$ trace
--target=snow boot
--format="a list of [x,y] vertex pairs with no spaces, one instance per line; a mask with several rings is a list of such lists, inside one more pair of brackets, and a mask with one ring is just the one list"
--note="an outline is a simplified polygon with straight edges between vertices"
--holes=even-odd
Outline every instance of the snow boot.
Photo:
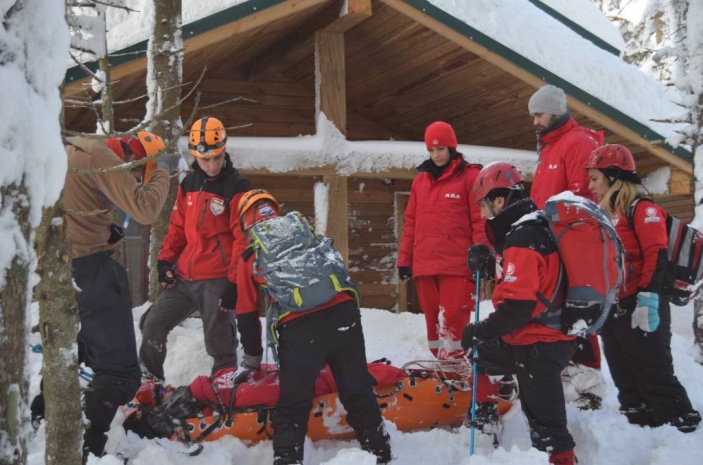
[[574,453],[574,449],[571,450],[549,455],[549,465],[574,465],[578,463],[576,459]]
[[663,423],[655,414],[651,408],[645,404],[639,404],[641,405],[626,407],[620,407],[619,411],[625,415],[629,423],[643,427],[647,426],[653,428],[661,426]]
[[274,457],[273,465],[302,465],[304,456],[304,444],[306,431],[295,424],[279,424],[274,429],[273,445]]
[[377,465],[386,464],[391,461],[391,455],[390,438],[385,429],[383,421],[374,427],[368,429],[356,431],[357,438],[361,446],[362,450],[369,452],[375,455],[377,459]]
[[684,433],[689,433],[694,432],[697,428],[701,421],[701,414],[697,411],[693,410],[693,411],[675,417],[665,422],[670,424],[675,427],[680,431]]

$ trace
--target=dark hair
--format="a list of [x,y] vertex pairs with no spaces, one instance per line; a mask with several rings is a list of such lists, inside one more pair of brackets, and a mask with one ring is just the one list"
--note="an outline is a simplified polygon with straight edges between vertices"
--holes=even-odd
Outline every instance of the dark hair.
[[486,195],[486,199],[492,203],[496,198],[501,197],[505,198],[505,206],[508,206],[524,198],[524,190],[522,189],[501,188],[497,188],[492,190]]

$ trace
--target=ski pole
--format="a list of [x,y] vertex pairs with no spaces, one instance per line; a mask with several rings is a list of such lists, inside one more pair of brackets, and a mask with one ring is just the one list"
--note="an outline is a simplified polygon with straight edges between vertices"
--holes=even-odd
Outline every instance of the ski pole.
[[[474,454],[474,443],[476,420],[476,412],[477,380],[477,363],[478,351],[477,344],[473,345],[471,356],[473,364],[472,365],[472,387],[471,410],[471,419],[470,423],[471,427],[470,438],[470,456]],[[476,299],[474,322],[479,323],[480,288],[480,270],[477,270],[475,274],[476,286],[475,301]]]

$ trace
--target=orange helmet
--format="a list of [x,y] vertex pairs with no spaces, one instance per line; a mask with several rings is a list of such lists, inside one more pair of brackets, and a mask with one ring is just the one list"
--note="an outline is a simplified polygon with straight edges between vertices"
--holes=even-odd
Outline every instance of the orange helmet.
[[276,216],[280,215],[280,206],[276,199],[269,193],[265,190],[261,189],[253,189],[243,194],[238,203],[238,216],[242,230],[247,231],[258,222]]
[[[147,157],[148,157],[157,153],[161,150],[165,148],[165,144],[162,138],[155,134],[144,131],[139,131],[137,136],[145,151]],[[156,168],[157,160],[153,159],[146,164],[143,182],[145,185],[151,177]]]
[[504,162],[494,162],[487,165],[480,171],[475,180],[473,189],[476,200],[479,201],[483,200],[492,190],[501,188],[514,189],[521,189],[525,178],[515,166],[510,163]]
[[191,127],[188,146],[193,156],[197,158],[205,158],[207,159],[217,157],[225,151],[227,136],[224,126],[220,120],[213,117],[205,116],[194,123]]

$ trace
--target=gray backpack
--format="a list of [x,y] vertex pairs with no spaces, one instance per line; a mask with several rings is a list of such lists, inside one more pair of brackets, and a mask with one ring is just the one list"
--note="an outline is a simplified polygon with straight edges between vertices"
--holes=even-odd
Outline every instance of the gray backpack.
[[304,312],[315,308],[329,301],[339,292],[350,292],[359,304],[359,296],[357,288],[350,278],[349,273],[339,252],[333,247],[331,239],[315,234],[308,222],[302,214],[294,211],[283,216],[273,218],[257,223],[248,233],[255,255],[254,274],[265,278],[265,292],[274,301],[267,307],[267,321],[269,328],[281,318],[292,312]]

